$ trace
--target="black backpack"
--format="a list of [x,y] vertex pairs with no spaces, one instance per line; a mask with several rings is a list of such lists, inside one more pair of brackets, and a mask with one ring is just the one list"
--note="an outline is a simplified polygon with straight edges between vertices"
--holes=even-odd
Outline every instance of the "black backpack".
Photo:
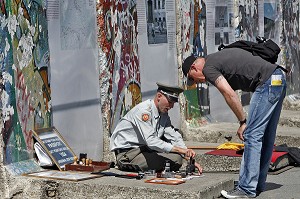
[[[275,64],[278,58],[278,54],[279,54],[281,50],[277,44],[270,39],[267,40],[263,37],[261,37],[257,36],[256,38],[257,42],[246,41],[244,40],[240,40],[226,46],[222,43],[218,48],[219,51],[225,48],[241,48],[250,52],[255,56],[259,56],[269,62]],[[284,68],[280,66],[286,73],[288,71]]]

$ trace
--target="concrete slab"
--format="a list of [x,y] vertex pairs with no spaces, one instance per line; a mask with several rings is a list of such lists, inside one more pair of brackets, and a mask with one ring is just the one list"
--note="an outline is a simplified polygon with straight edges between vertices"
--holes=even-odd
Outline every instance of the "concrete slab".
[[[232,189],[234,185],[233,177],[222,174],[207,173],[202,177],[189,180],[182,184],[176,185],[172,185],[152,184],[143,182],[145,179],[140,180],[132,179],[127,179],[115,177],[108,177],[106,176],[98,178],[76,182],[59,180],[54,180],[21,176],[14,179],[14,184],[5,198],[75,198],[148,198],[160,198],[215,198],[220,196],[220,191],[223,189]],[[117,169],[110,169],[109,172],[119,172]],[[150,175],[147,179],[153,178]]]
[[[193,147],[197,154],[195,158],[197,162],[199,162],[203,168],[205,172],[235,172],[239,171],[241,157],[217,156],[204,154],[207,152],[213,150],[218,146],[229,141],[224,137],[232,136],[231,142],[243,143],[237,137],[235,132],[238,127],[238,124],[226,123],[212,123],[205,126],[195,129],[189,129],[189,133],[185,134],[190,137],[185,137],[185,139],[190,139],[185,142],[188,147]],[[276,145],[286,144],[291,147],[300,147],[300,128],[296,127],[290,127],[283,125],[285,126],[278,126],[277,135],[275,142]],[[291,116],[300,117],[296,113],[292,111]],[[291,112],[289,111],[284,113]]]
[[[240,139],[236,136],[236,131],[240,125],[237,123],[230,123],[224,122],[222,123],[210,123],[204,126],[195,128],[188,127],[184,134],[184,138],[187,146],[194,148],[197,154],[195,158],[197,162],[199,162],[203,168],[205,172],[235,172],[239,171],[241,157],[216,156],[210,155],[206,155],[205,153],[212,150],[223,143],[230,142],[242,143]],[[276,145],[286,144],[291,147],[300,147],[300,111],[287,110],[283,110],[281,116],[279,124],[277,130],[277,134],[275,142]],[[198,150],[197,151],[196,147],[203,148]]]
[[[185,138],[187,146],[196,148],[199,147],[203,147],[203,150],[195,150],[197,154],[195,158],[197,162],[199,162],[203,168],[205,172],[234,172],[239,171],[241,157],[216,156],[210,155],[206,155],[205,153],[214,149],[207,149],[216,147],[220,145],[230,141],[224,137],[231,137],[230,142],[242,143],[236,135],[236,131],[239,124],[233,123],[211,123],[202,127],[194,128],[189,128],[186,133],[184,138]],[[276,145],[286,144],[291,147],[300,147],[300,129],[298,126],[294,125],[291,127],[287,125],[279,125],[277,130],[277,134],[275,142]],[[294,121],[300,120],[300,116],[299,111],[284,111],[282,115],[282,119],[285,118],[289,121]]]
[[282,110],[280,119],[279,124],[281,126],[296,127],[300,128],[300,111],[284,110]]
[[[224,143],[230,141],[225,137],[231,137],[231,142],[242,143],[240,139],[237,137],[236,132],[239,124],[231,123],[211,123],[204,126],[196,128],[188,128],[184,134],[184,138],[186,141],[190,141],[214,143]],[[278,126],[277,131],[276,143],[277,145],[285,143],[289,146],[293,146],[297,147],[300,146],[300,128],[298,127]]]

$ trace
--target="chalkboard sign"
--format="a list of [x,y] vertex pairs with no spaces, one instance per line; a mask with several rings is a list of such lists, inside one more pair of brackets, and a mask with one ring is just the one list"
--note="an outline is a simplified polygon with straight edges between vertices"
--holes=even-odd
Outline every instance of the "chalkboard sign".
[[52,160],[57,166],[60,170],[64,170],[65,165],[68,164],[73,163],[75,154],[74,153],[60,134],[55,127],[50,127],[52,128],[47,128],[35,130],[32,130],[33,134],[38,142],[39,142]]

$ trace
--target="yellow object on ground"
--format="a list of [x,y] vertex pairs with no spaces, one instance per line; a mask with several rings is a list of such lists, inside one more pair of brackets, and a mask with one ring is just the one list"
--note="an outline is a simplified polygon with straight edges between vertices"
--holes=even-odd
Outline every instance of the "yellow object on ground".
[[238,143],[227,142],[227,143],[222,144],[217,147],[218,150],[227,149],[235,150],[239,150],[243,148],[244,148],[244,144]]

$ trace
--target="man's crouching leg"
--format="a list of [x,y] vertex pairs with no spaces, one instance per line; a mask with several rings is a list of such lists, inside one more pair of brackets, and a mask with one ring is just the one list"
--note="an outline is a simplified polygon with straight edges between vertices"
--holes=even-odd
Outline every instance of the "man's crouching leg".
[[141,169],[143,171],[154,170],[158,172],[163,171],[166,163],[166,161],[170,162],[170,167],[171,171],[178,171],[179,169],[182,165],[183,160],[182,156],[176,153],[167,153],[147,152],[142,152],[142,153],[136,156],[131,162],[133,164],[138,165]]
[[116,155],[116,159],[117,165],[120,170],[125,171],[137,172],[142,171],[138,164],[133,163],[132,160],[138,156],[141,152],[139,148],[134,148],[136,149],[129,150],[129,151],[117,154]]
[[142,151],[137,148],[138,149],[133,149],[127,152],[118,154],[116,155],[117,165],[120,170],[127,171],[135,171],[133,172],[143,171],[154,170],[158,172],[164,170],[165,165],[166,161],[170,162],[170,167],[171,171],[178,171],[182,165],[183,159],[181,155],[176,153],[160,153],[153,151]]

